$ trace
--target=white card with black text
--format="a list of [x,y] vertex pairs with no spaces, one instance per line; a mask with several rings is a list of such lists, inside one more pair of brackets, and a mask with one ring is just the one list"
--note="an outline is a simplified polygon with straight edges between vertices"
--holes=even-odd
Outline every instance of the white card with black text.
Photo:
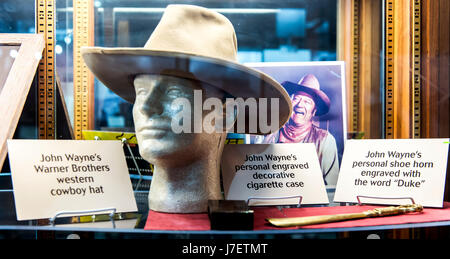
[[348,140],[346,143],[334,199],[335,202],[357,202],[359,195],[361,203],[401,205],[414,202],[429,207],[442,207],[444,192],[449,144],[449,139],[366,139],[364,140]]
[[[17,140],[8,140],[8,147],[9,157],[16,209],[17,220],[25,220],[50,218],[61,212],[77,212],[115,208],[117,212],[125,212],[138,211],[121,142],[117,141],[61,140]],[[111,212],[103,211],[103,214]]]
[[225,198],[229,200],[245,200],[250,205],[293,205],[298,204],[300,200],[302,204],[328,204],[329,202],[315,147],[313,143],[294,143],[292,144],[230,144],[225,146],[222,158],[222,170]]

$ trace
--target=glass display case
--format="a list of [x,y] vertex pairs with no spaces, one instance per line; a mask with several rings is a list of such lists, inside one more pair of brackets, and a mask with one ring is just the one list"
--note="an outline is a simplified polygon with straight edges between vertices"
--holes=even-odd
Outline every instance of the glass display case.
[[[406,1],[384,0],[287,0],[279,1],[257,0],[244,1],[232,0],[215,1],[209,0],[168,1],[160,0],[57,0],[47,1],[53,8],[46,16],[41,13],[43,6],[40,0],[27,0],[21,1],[5,0],[0,3],[0,33],[40,33],[39,22],[54,23],[52,27],[45,27],[47,40],[52,39],[50,56],[54,59],[54,87],[59,91],[54,102],[59,104],[54,116],[60,116],[53,126],[41,121],[39,74],[33,83],[14,137],[28,139],[44,138],[39,128],[55,129],[54,139],[70,138],[82,139],[82,131],[90,130],[105,131],[134,132],[132,105],[113,92],[89,72],[80,55],[80,46],[125,47],[143,47],[160,20],[167,4],[193,4],[215,10],[230,20],[236,32],[238,62],[244,64],[280,62],[284,63],[338,61],[344,61],[343,81],[345,86],[343,92],[345,139],[446,138],[450,137],[449,122],[449,61],[448,16],[450,5],[447,0],[422,0]],[[72,232],[92,238],[287,238],[365,238],[371,233],[383,238],[405,238],[448,237],[450,221],[377,226],[315,229],[234,231],[144,230],[148,214],[148,187],[134,191],[139,210],[128,219],[118,219],[116,227],[108,226],[114,223],[107,218],[95,226],[71,225],[49,226],[47,220],[17,221],[9,167],[6,159],[0,177],[0,237],[47,238],[42,233],[50,234],[52,238],[64,238]],[[245,139],[245,135],[230,133],[228,139]],[[450,200],[447,177],[444,201]],[[131,225],[119,226],[126,221]],[[329,192],[332,201],[333,188]],[[150,176],[145,184],[149,186]],[[335,207],[341,204],[331,203]]]
[[[291,1],[284,3],[272,3],[268,1],[257,2],[227,1],[177,1],[172,3],[185,4],[195,4],[216,10],[226,16],[234,25],[238,41],[238,58],[240,63],[255,62],[288,62],[311,61],[330,61],[337,60],[336,36],[337,26],[337,0],[326,1],[313,2],[307,1]],[[94,1],[92,19],[95,25],[91,30],[93,45],[108,47],[143,47],[162,15],[165,7],[168,3],[164,1]],[[75,37],[73,26],[73,1],[56,1],[56,31],[57,65],[59,70],[64,71],[60,76],[66,95],[68,107],[72,107],[73,81],[73,49]],[[131,115],[131,105],[119,98],[95,78],[94,111],[91,116],[95,117],[93,128],[101,130],[122,129],[134,130]]]

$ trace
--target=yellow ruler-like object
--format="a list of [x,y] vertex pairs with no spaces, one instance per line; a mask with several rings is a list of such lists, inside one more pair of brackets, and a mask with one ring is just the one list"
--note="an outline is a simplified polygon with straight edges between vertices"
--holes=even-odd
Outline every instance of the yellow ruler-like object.
[[386,138],[394,138],[394,73],[394,6],[395,0],[387,0],[386,3],[386,23],[385,21],[386,26],[385,47],[386,48],[385,57],[385,81],[386,79],[385,88],[386,93],[385,100],[385,134]]
[[242,138],[228,138],[225,140],[225,144],[244,144],[244,139]]
[[421,66],[420,56],[421,48],[421,0],[404,1],[386,0],[385,13],[386,13],[385,28],[385,118],[386,125],[385,128],[385,138],[408,138],[412,137],[416,138],[420,137],[421,105],[421,82],[420,78]]
[[55,119],[56,115],[55,106],[55,85],[54,74],[55,76],[54,45],[55,41],[54,34],[54,29],[55,27],[54,20],[55,0],[36,0],[36,11],[37,13],[36,30],[38,34],[43,34],[45,41],[45,48],[41,59],[39,63],[37,72],[38,76],[38,134],[40,139],[55,139],[56,126]]
[[413,32],[412,49],[413,53],[412,76],[412,91],[413,95],[411,99],[412,99],[412,105],[413,111],[412,115],[413,123],[413,134],[412,134],[414,138],[420,138],[420,134],[421,126],[420,128],[421,116],[421,58],[420,60],[421,54],[421,0],[414,0],[412,7],[412,26]]
[[121,140],[126,139],[127,143],[132,144],[137,144],[136,135],[135,133],[127,132],[123,132],[103,131],[88,130],[84,130],[83,129],[82,134],[84,140],[118,140],[123,141]]
[[[84,130],[82,132],[82,136],[84,140],[118,140],[128,144],[137,144],[136,134],[131,132],[122,132],[106,131]],[[147,164],[149,165],[149,169],[144,168],[140,168],[139,170],[153,173],[154,172],[154,168],[153,164]],[[136,171],[136,169],[130,168],[128,169],[131,171]],[[135,157],[135,159],[140,159],[144,160],[141,158]],[[133,152],[129,149],[130,154]],[[125,142],[123,141],[126,140]]]
[[352,117],[352,123],[353,131],[355,132],[359,131],[359,106],[360,102],[359,95],[360,91],[359,90],[359,72],[360,46],[359,48],[360,40],[360,31],[359,27],[360,19],[360,13],[359,8],[360,10],[359,0],[353,0],[352,23],[352,68],[352,93],[353,97],[352,110],[353,110]]
[[94,46],[94,9],[93,0],[73,0],[73,6],[74,47],[73,60],[73,65],[74,69],[73,73],[74,93],[74,134],[76,139],[82,139],[82,130],[94,129],[94,78],[85,64],[81,55],[81,46]]

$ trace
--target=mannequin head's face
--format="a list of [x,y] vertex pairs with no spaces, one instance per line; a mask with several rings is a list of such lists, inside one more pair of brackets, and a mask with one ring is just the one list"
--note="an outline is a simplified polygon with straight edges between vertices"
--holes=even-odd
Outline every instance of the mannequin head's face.
[[[211,97],[222,98],[223,92],[207,85],[203,85],[198,81],[171,76],[159,75],[140,75],[135,78],[134,83],[136,93],[136,97],[133,109],[133,115],[137,139],[141,156],[148,161],[156,165],[167,162],[172,165],[181,164],[202,156],[204,152],[208,152],[208,146],[213,144],[218,145],[222,134],[216,132],[212,133],[207,133],[203,131],[196,133],[176,133],[172,127],[172,120],[175,118],[181,118],[180,113],[190,113],[187,117],[191,118],[190,124],[192,128],[203,126],[199,117],[204,118],[210,111],[201,111],[201,115],[194,116],[194,112],[199,112],[194,109],[194,90],[201,90],[203,99]],[[183,98],[189,102],[190,107],[175,104],[174,102],[177,98]]]

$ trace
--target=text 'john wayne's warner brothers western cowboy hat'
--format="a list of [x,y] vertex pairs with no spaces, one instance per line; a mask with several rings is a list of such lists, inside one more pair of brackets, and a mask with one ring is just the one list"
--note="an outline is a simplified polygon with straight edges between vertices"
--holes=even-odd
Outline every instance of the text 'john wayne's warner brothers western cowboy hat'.
[[[288,95],[281,85],[269,76],[261,72],[237,63],[237,40],[233,25],[226,17],[214,11],[201,7],[189,5],[168,5],[160,21],[143,48],[121,48],[83,47],[81,52],[86,64],[99,80],[119,96],[129,102],[134,103],[135,93],[133,82],[136,75],[143,74],[158,74],[181,77],[200,81],[223,90],[235,97],[250,98],[268,98],[267,117],[269,121],[272,112],[279,112],[279,128],[289,119],[292,109],[292,105]],[[279,98],[279,109],[272,111],[270,107],[270,98]],[[250,116],[258,115],[245,113],[247,123]],[[250,133],[261,134],[259,131]]]

